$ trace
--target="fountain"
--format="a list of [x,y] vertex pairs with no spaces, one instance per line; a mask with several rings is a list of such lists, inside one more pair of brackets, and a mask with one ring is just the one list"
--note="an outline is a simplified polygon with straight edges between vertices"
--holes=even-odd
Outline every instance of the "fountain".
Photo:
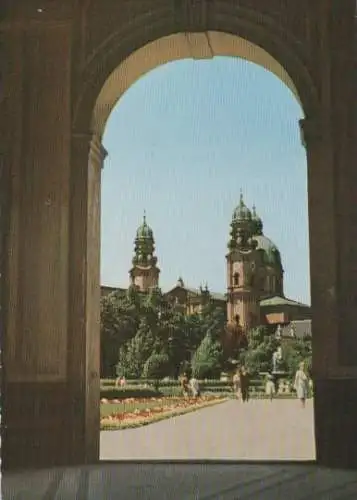
[[[288,377],[288,372],[284,368],[284,361],[283,357],[282,348],[280,344],[276,350],[273,354],[272,359],[272,374],[276,389],[277,392],[286,392],[283,388],[284,384],[280,383]],[[279,324],[275,335],[278,340],[281,341],[281,327]]]

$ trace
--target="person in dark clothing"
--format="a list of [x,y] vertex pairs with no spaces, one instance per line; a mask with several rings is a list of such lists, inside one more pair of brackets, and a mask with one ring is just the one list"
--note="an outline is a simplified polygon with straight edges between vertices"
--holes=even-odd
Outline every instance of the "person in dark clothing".
[[181,387],[184,397],[187,397],[189,392],[189,381],[188,377],[186,373],[185,372],[181,378]]
[[242,400],[244,402],[248,402],[249,398],[249,375],[244,366],[240,368],[240,385]]

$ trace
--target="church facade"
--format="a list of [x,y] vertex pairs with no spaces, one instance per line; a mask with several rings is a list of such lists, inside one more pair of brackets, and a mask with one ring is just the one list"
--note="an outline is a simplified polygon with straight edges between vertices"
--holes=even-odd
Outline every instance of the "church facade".
[[[224,309],[227,317],[227,324],[244,332],[255,326],[267,324],[272,325],[287,325],[295,321],[311,320],[311,307],[285,297],[284,292],[284,272],[281,256],[277,247],[264,233],[262,220],[258,215],[254,205],[251,211],[245,203],[241,192],[239,203],[234,210],[230,225],[230,235],[226,257],[226,266],[227,294],[217,293],[210,290],[207,285],[197,288],[187,287],[180,276],[174,287],[163,294],[167,301],[184,314],[200,314],[207,304]],[[144,215],[142,223],[137,230],[134,245],[134,256],[132,260],[132,267],[129,272],[130,286],[134,287],[141,293],[147,293],[160,288],[159,281],[160,270],[155,252],[154,234]],[[127,289],[101,286],[102,296],[115,291],[125,293]]]

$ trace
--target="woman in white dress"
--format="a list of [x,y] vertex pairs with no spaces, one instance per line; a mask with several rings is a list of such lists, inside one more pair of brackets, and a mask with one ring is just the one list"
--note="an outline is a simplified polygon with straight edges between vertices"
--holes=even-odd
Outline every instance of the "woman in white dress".
[[240,399],[240,377],[239,370],[237,370],[233,377],[233,390],[238,400]]
[[308,395],[308,378],[305,372],[304,368],[304,364],[303,362],[299,364],[299,368],[296,373],[295,378],[294,388],[295,388],[297,395],[297,397],[300,401],[303,408],[305,407],[305,403]]

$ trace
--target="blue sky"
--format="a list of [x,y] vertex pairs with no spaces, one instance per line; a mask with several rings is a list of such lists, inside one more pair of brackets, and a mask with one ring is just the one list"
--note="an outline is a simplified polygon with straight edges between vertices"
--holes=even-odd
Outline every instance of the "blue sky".
[[160,285],[165,291],[173,286],[180,274],[188,286],[194,287],[207,282],[210,290],[224,293],[226,286],[225,258],[232,213],[238,202],[241,187],[248,207],[255,204],[264,224],[264,234],[272,239],[281,251],[285,277],[285,295],[310,304],[307,193],[307,165],[305,151],[300,142],[298,121],[303,115],[302,109],[287,87],[275,76],[258,66],[240,59],[223,57],[202,61],[182,60],[159,67],[137,81],[121,98],[109,118],[103,140],[109,154],[102,175],[102,217],[101,284],[126,287],[129,282],[128,273],[131,263],[135,233],[146,208],[148,222],[154,232],[160,269]]

